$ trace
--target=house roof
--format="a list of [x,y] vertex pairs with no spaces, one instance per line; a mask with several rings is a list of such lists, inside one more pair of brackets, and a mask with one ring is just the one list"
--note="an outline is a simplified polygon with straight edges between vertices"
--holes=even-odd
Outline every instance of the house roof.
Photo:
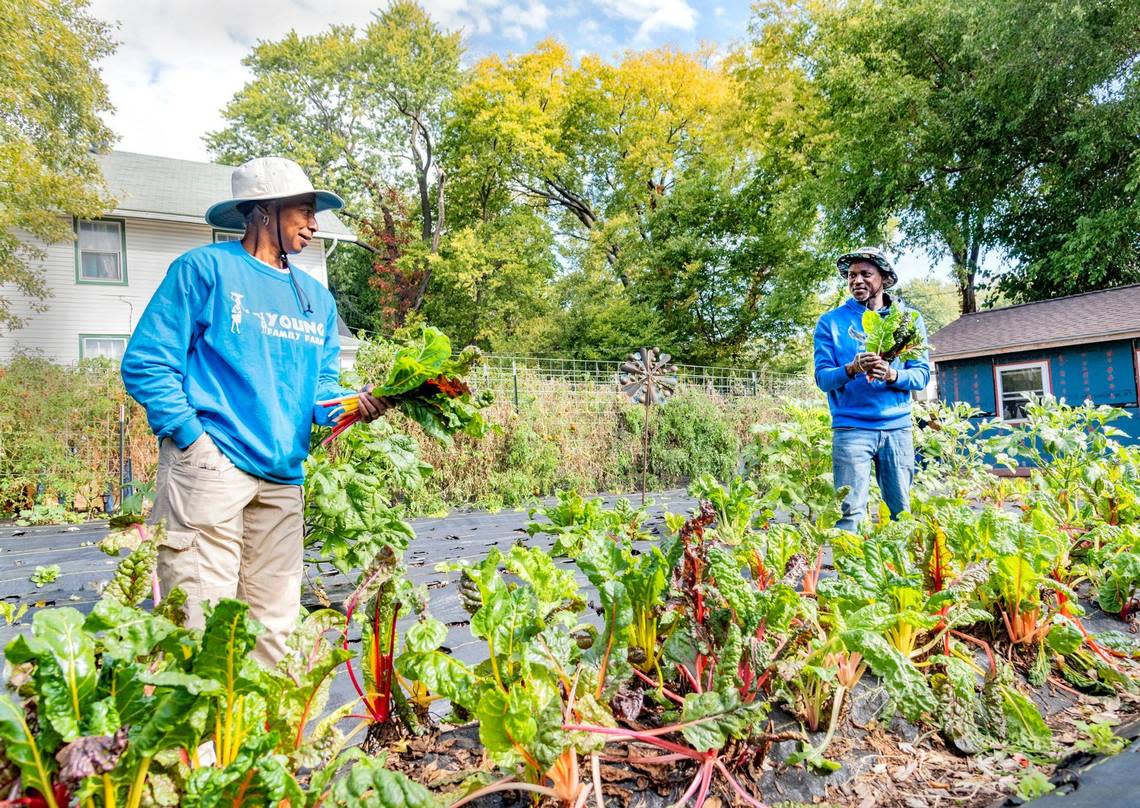
[[[203,224],[208,206],[231,197],[231,175],[233,168],[229,166],[120,151],[114,151],[99,158],[110,193],[118,200],[113,214],[129,217],[147,218]],[[331,212],[325,211],[317,214],[318,237],[346,241],[356,241],[356,236]]]
[[935,362],[1070,345],[1140,337],[1140,283],[1126,286],[983,311],[962,316],[930,336]]

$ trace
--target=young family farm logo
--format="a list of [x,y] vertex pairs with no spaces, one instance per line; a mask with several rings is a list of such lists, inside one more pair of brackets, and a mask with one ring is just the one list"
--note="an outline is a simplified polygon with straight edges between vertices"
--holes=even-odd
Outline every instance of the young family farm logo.
[[231,320],[231,333],[240,335],[243,316],[248,313],[257,318],[260,323],[262,335],[295,341],[300,340],[316,345],[324,345],[325,323],[303,319],[299,317],[273,312],[250,311],[242,306],[244,295],[233,291],[230,296],[233,303],[230,310]]

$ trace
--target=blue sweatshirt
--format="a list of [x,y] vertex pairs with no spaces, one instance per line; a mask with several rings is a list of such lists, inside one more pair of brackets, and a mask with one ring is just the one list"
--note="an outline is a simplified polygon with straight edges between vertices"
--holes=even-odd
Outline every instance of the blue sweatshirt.
[[[861,318],[866,308],[852,297],[845,304],[824,314],[817,323],[814,336],[814,360],[816,385],[827,394],[833,427],[852,427],[880,430],[896,429],[911,426],[911,391],[923,390],[929,382],[930,371],[926,352],[918,359],[892,362],[892,366],[898,373],[897,381],[889,383],[879,380],[868,382],[864,374],[858,372],[854,378],[848,378],[845,368],[864,348],[866,336],[863,332]],[[925,342],[926,330],[920,314],[916,326]],[[879,311],[884,316],[889,310],[889,306]]]
[[169,437],[183,449],[207,431],[222,453],[241,470],[271,482],[300,485],[313,422],[327,425],[329,413],[315,402],[349,393],[339,386],[339,342],[335,302],[326,288],[301,270],[293,273],[313,311],[306,315],[289,274],[256,260],[237,241],[208,245],[187,252],[174,261],[143,314],[125,352],[120,370],[127,391],[145,408],[150,425],[159,439]]

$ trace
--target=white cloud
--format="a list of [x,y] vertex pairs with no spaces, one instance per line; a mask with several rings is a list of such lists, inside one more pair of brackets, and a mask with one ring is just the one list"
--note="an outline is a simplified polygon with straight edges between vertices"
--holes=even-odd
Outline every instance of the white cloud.
[[641,44],[646,43],[654,32],[664,29],[692,30],[696,26],[697,12],[686,0],[595,0],[596,4],[609,16],[623,18],[637,23],[638,27],[634,42]]
[[548,7],[542,2],[533,0],[527,3],[525,8],[513,3],[504,6],[500,13],[500,18],[504,24],[540,31],[546,28],[550,15]]
[[[332,23],[365,26],[380,3],[375,0],[338,0],[333,12],[308,0],[248,0],[242,4],[215,0],[170,0],[161,4],[150,0],[94,0],[90,12],[101,19],[120,22],[114,38],[120,43],[117,52],[100,64],[115,110],[108,123],[120,137],[116,149],[194,160],[210,159],[201,136],[224,126],[220,111],[251,76],[240,62],[257,40],[277,40],[292,29],[305,36],[327,29]],[[428,0],[427,9],[443,28],[485,34],[493,29],[491,16],[503,0]]]
[[[305,36],[325,30],[334,23],[364,27],[386,0],[339,0],[331,5],[316,0],[246,0],[237,4],[225,0],[93,0],[91,12],[99,18],[121,22],[115,37],[120,43],[117,52],[100,64],[115,110],[108,122],[120,138],[116,146],[120,149],[185,159],[210,159],[201,137],[224,126],[221,110],[251,77],[240,61],[258,40],[278,40],[292,29]],[[424,0],[427,10],[443,28],[464,31],[469,60],[481,56],[498,35],[524,44],[536,34],[558,34],[575,46],[608,55],[617,51],[619,36],[624,44],[647,45],[652,33],[696,28],[697,13],[688,0],[593,0],[593,6],[609,17],[609,24],[577,19],[576,4],[550,4],[550,0]],[[627,44],[616,20],[636,25],[636,39]]]
[[579,60],[586,56],[595,54],[605,56],[610,56],[615,54],[620,50],[617,41],[598,21],[592,18],[588,18],[578,23],[578,31],[582,38],[590,46],[577,48],[574,56]]
[[726,9],[722,6],[716,6],[714,9],[714,16],[718,18],[722,18],[727,14]]

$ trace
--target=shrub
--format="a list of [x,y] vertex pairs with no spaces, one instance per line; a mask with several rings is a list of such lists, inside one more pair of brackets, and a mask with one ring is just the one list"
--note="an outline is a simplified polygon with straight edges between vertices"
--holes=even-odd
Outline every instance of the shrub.
[[[409,514],[431,514],[452,506],[517,507],[560,490],[625,493],[640,488],[643,409],[606,387],[538,377],[520,372],[518,410],[512,390],[502,393],[486,414],[496,431],[479,441],[460,434],[451,447],[426,439],[416,424],[396,413],[387,418],[392,428],[417,438],[423,458],[435,469],[423,485],[401,487],[398,474],[389,482],[394,501]],[[21,355],[0,370],[0,508],[13,514],[61,498],[79,512],[101,509],[101,495],[110,487],[118,494],[120,404],[126,409],[126,447],[138,483],[153,481],[158,449],[142,410],[123,390],[116,365],[105,360],[87,360],[75,366],[60,366],[39,358]],[[649,485],[654,488],[679,486],[706,473],[722,480],[732,476],[752,424],[783,418],[780,401],[768,395],[726,399],[711,391],[688,387],[653,412],[651,423]],[[357,387],[359,378],[379,377],[395,352],[391,341],[372,340],[364,342],[357,357],[357,370],[345,381]],[[44,491],[36,502],[40,482]]]
[[77,511],[92,511],[102,508],[101,495],[111,486],[118,494],[119,462],[119,406],[125,407],[127,426],[125,440],[128,456],[132,458],[136,478],[152,479],[157,457],[157,446],[140,407],[127,396],[119,379],[117,366],[106,360],[85,360],[74,366],[58,365],[38,356],[18,355],[0,370],[0,486],[0,512],[17,512],[60,499]]

